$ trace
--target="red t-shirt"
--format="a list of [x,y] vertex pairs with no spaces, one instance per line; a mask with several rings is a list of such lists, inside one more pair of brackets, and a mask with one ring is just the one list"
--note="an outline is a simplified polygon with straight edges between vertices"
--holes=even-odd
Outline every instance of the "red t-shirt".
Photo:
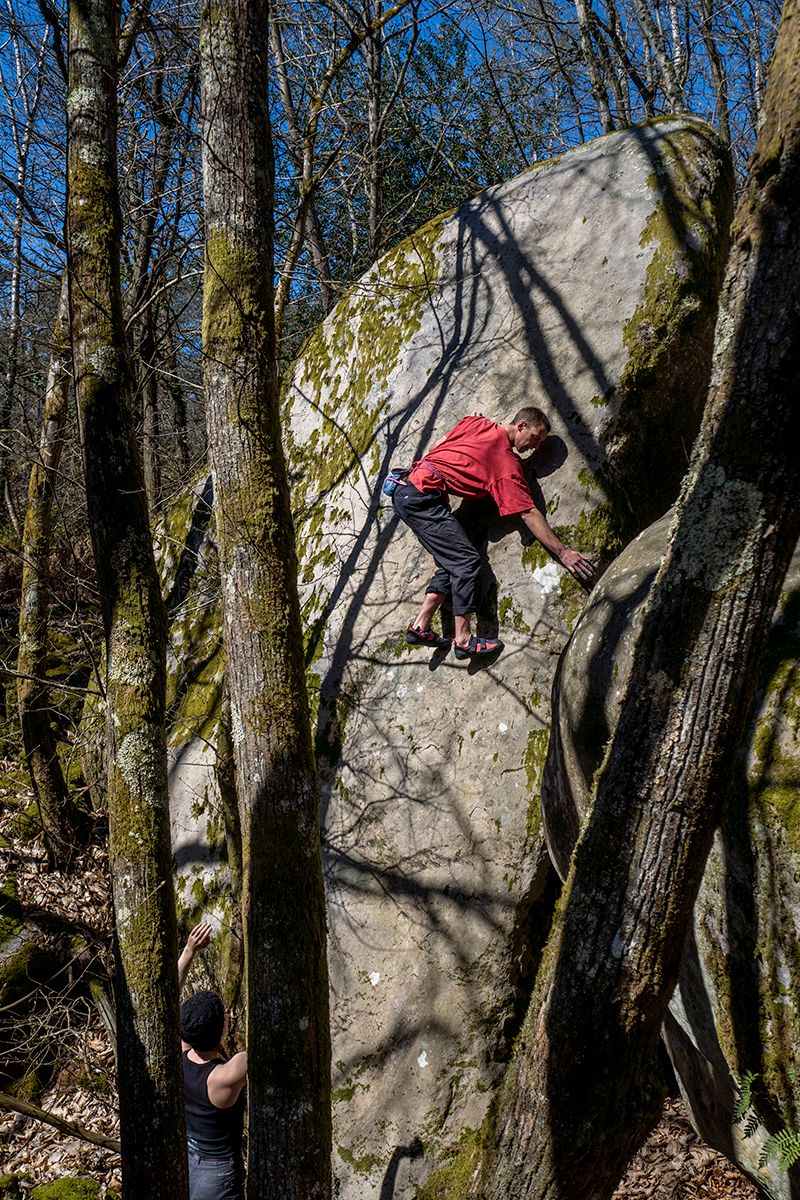
[[534,504],[519,458],[513,449],[503,427],[480,415],[464,417],[449,433],[420,460],[413,465],[409,480],[419,491],[443,490],[461,497],[492,496],[502,517],[529,511]]

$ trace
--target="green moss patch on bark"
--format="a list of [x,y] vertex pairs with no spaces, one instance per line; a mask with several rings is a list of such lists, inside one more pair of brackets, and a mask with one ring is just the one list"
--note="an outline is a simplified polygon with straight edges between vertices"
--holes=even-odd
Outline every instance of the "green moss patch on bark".
[[266,265],[252,247],[239,245],[220,231],[211,229],[207,236],[202,328],[204,352],[213,359],[217,345],[226,344],[225,357],[235,352],[235,347],[242,346],[249,352],[251,345],[260,345],[269,332],[268,316],[272,303],[272,282]]

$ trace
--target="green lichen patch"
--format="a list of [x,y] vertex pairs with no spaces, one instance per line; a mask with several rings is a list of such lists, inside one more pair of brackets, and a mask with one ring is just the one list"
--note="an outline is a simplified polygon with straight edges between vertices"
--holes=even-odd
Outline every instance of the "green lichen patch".
[[182,663],[182,671],[176,674],[170,687],[173,694],[172,701],[167,711],[168,744],[172,747],[184,745],[196,737],[213,744],[216,739],[224,675],[224,654],[221,642],[221,630],[217,629],[208,639],[212,644],[206,646],[206,654],[202,650],[203,630],[199,632],[198,643],[187,660]]
[[787,840],[793,854],[800,856],[800,669],[800,591],[784,598],[781,616],[771,632],[765,660],[761,712],[753,734],[752,746],[755,763],[751,776],[751,806],[764,818],[765,804],[772,812],[771,827],[780,829]]
[[445,216],[434,219],[379,260],[363,280],[346,293],[326,322],[312,334],[287,378],[283,402],[288,408],[284,434],[292,491],[292,506],[296,526],[300,581],[313,597],[313,612],[303,612],[307,623],[324,612],[329,590],[325,583],[339,559],[327,533],[350,517],[337,500],[337,490],[351,472],[369,487],[376,485],[383,451],[377,433],[389,406],[389,381],[403,353],[419,329],[437,283],[440,267],[437,251]]
[[544,566],[549,562],[553,561],[549,553],[538,541],[535,541],[524,547],[521,554],[521,560],[524,566],[533,571]]
[[541,809],[539,791],[549,740],[549,726],[535,729],[529,733],[523,761],[529,795],[529,803],[526,822],[526,831],[529,839],[534,839],[538,834],[541,827]]
[[585,593],[580,583],[572,576],[565,573],[560,577],[559,586],[563,617],[567,629],[572,631],[581,613],[585,600]]
[[480,1130],[466,1128],[462,1131],[458,1142],[442,1165],[435,1170],[425,1183],[417,1191],[417,1200],[460,1200],[473,1193],[472,1188],[480,1171],[485,1145],[493,1127],[491,1110]]
[[498,611],[499,624],[502,628],[511,629],[518,633],[527,634],[531,632],[530,626],[525,622],[522,611],[509,596],[504,596],[499,600]]
[[382,1160],[378,1155],[370,1154],[358,1155],[346,1146],[338,1145],[337,1152],[342,1161],[346,1163],[358,1174],[369,1175],[381,1166]]
[[306,405],[318,414],[317,426],[302,444],[288,432],[288,454],[293,480],[293,502],[300,521],[310,522],[310,530],[303,529],[301,538],[318,533],[324,516],[313,510],[318,499],[326,495],[347,472],[371,452],[373,435],[389,399],[381,394],[405,349],[419,328],[440,272],[436,252],[444,220],[443,216],[432,221],[384,256],[361,282],[345,294],[327,321],[311,335],[294,367],[292,382],[286,393],[287,402]]

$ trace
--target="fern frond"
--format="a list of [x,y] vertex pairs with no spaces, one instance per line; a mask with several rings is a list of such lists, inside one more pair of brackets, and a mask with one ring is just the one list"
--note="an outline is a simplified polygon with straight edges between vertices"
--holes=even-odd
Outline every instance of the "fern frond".
[[768,1162],[777,1160],[781,1168],[788,1171],[800,1158],[800,1132],[785,1128],[769,1138],[764,1145],[760,1159],[760,1165],[765,1166]]
[[756,1110],[751,1108],[744,1125],[743,1136],[747,1138],[753,1137],[760,1125],[760,1120]]
[[753,1099],[754,1083],[759,1077],[758,1073],[750,1072],[746,1072],[737,1083],[739,1091],[739,1097],[734,1109],[733,1118],[735,1123],[741,1122],[752,1105]]

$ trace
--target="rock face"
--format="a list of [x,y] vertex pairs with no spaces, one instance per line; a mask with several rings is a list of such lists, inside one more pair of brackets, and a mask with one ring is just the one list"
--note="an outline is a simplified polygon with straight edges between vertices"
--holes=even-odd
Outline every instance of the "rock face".
[[[380,479],[390,464],[410,464],[468,412],[508,421],[523,404],[538,403],[552,416],[553,436],[530,462],[531,483],[563,540],[604,562],[673,500],[697,426],[704,392],[731,189],[727,157],[709,127],[692,120],[666,120],[598,140],[494,189],[428,225],[378,262],[310,339],[285,386],[286,440],[293,485],[309,668],[323,799],[323,837],[328,889],[334,1061],[334,1167],[343,1200],[411,1196],[445,1146],[480,1121],[514,1033],[552,907],[553,880],[540,828],[538,785],[548,736],[550,691],[555,665],[584,599],[581,588],[536,545],[523,545],[518,523],[488,520],[489,554],[499,585],[481,620],[501,632],[507,650],[485,670],[405,645],[404,633],[433,565],[379,493]],[[188,578],[173,627],[176,723],[171,737],[174,822],[186,904],[206,912],[221,900],[205,844],[224,827],[214,771],[219,665],[203,564],[197,594]],[[186,547],[206,565],[208,534],[198,535],[203,500],[196,497],[165,528],[167,589],[173,589]],[[199,652],[192,625],[199,610],[205,622]]]
[[[701,886],[681,974],[663,1032],[687,1108],[700,1136],[735,1162],[772,1198],[786,1200],[797,1194],[797,1184],[774,1161],[761,1165],[765,1140],[783,1126],[798,1130],[797,1072],[800,1067],[797,1020],[800,1009],[800,841],[797,812],[800,777],[800,548],[795,554],[775,617],[765,666],[735,781]],[[670,513],[641,534],[616,560],[592,594],[562,658],[554,691],[553,727],[542,787],[546,835],[553,858],[563,875],[588,801],[592,780],[617,719],[631,664],[645,599],[664,553],[671,517]],[[769,1133],[761,1124],[746,1138],[745,1123],[732,1120],[740,1081],[748,1073],[759,1073],[754,1090],[757,1107],[770,1121]]]

